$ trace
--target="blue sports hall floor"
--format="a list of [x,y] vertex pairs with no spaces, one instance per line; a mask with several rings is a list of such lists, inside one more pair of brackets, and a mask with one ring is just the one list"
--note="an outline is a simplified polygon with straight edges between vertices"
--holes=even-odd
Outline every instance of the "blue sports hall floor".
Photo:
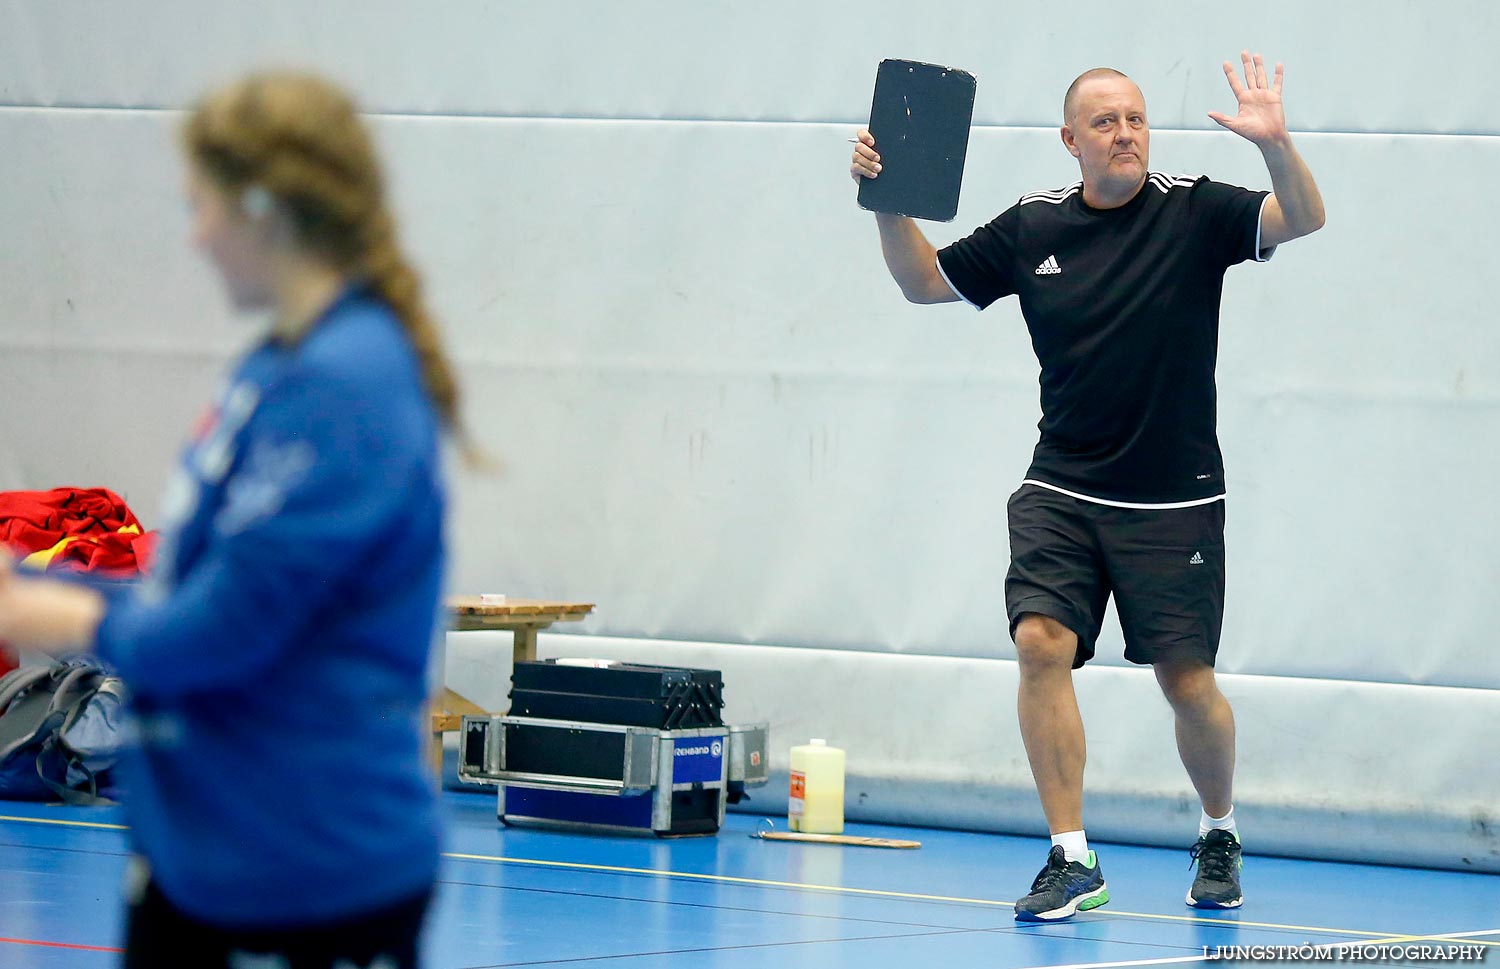
[[[1096,844],[1113,897],[1109,905],[1066,923],[1016,924],[1010,903],[1025,891],[1046,854],[1043,840],[983,834],[852,825],[848,833],[920,839],[921,849],[904,851],[766,842],[752,839],[758,818],[734,813],[716,837],[664,841],[504,828],[495,820],[493,795],[448,790],[442,796],[448,836],[439,889],[425,937],[426,969],[573,965],[590,969],[793,967],[884,969],[888,967],[1124,967],[1199,962],[1222,946],[1348,945],[1337,960],[1365,965],[1451,964],[1449,945],[1471,946],[1500,968],[1500,876],[1246,856],[1246,905],[1235,912],[1198,912],[1182,901],[1190,880],[1187,851]],[[128,841],[119,807],[73,808],[0,802],[0,968],[105,967],[117,962],[121,935],[120,889]]]

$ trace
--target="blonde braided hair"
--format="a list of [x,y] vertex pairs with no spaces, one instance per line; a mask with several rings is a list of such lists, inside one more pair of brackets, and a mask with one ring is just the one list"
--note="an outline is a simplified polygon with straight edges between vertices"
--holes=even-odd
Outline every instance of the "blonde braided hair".
[[250,76],[203,99],[190,114],[182,132],[190,160],[232,198],[253,187],[266,191],[288,218],[299,245],[341,271],[365,279],[401,321],[420,361],[424,386],[444,426],[463,439],[457,381],[442,347],[439,329],[423,303],[420,280],[399,246],[396,226],[385,200],[384,182],[368,132],[349,96],[332,84],[315,76],[293,73],[263,73]]

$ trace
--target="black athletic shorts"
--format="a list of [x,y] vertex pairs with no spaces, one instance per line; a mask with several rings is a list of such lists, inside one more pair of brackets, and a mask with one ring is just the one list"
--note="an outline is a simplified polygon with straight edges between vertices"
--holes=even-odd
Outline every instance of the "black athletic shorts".
[[1074,669],[1093,657],[1109,596],[1113,594],[1125,641],[1125,658],[1138,665],[1191,656],[1213,665],[1219,645],[1225,596],[1224,501],[1173,509],[1130,509],[1083,501],[1036,485],[1024,484],[1008,500],[1011,563],[1004,587],[1012,639],[1020,618],[1029,612],[1053,618],[1077,634],[1079,640]]
[[419,965],[419,938],[431,891],[397,903],[330,923],[279,930],[235,930],[216,927],[189,917],[168,900],[152,879],[138,898],[129,900],[124,969],[170,969],[175,966],[196,969],[233,969],[250,966],[273,966],[282,969],[331,969],[378,966],[384,969],[416,969]]

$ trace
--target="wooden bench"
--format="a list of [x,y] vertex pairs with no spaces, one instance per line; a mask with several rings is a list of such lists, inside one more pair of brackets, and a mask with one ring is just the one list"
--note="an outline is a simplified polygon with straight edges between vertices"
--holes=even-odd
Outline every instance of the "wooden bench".
[[[576,622],[585,619],[594,609],[594,604],[546,600],[508,599],[502,604],[484,603],[479,595],[448,597],[446,604],[452,618],[450,628],[456,631],[492,630],[513,632],[513,661],[535,661],[537,633],[557,622]],[[432,754],[435,765],[440,769],[442,758],[442,733],[460,729],[462,716],[490,713],[444,685],[441,698],[435,702],[432,714]]]

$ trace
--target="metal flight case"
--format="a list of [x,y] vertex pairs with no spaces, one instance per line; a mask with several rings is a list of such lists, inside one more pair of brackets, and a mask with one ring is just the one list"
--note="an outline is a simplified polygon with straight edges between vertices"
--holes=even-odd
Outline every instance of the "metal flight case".
[[[565,663],[518,663],[510,716],[464,716],[461,738],[459,775],[464,781],[498,787],[498,818],[508,824],[674,837],[715,834],[723,822],[726,804],[741,799],[746,788],[768,781],[768,724],[725,726],[721,722],[722,685],[717,672],[620,664],[591,669]],[[631,722],[599,722],[607,717]]]

